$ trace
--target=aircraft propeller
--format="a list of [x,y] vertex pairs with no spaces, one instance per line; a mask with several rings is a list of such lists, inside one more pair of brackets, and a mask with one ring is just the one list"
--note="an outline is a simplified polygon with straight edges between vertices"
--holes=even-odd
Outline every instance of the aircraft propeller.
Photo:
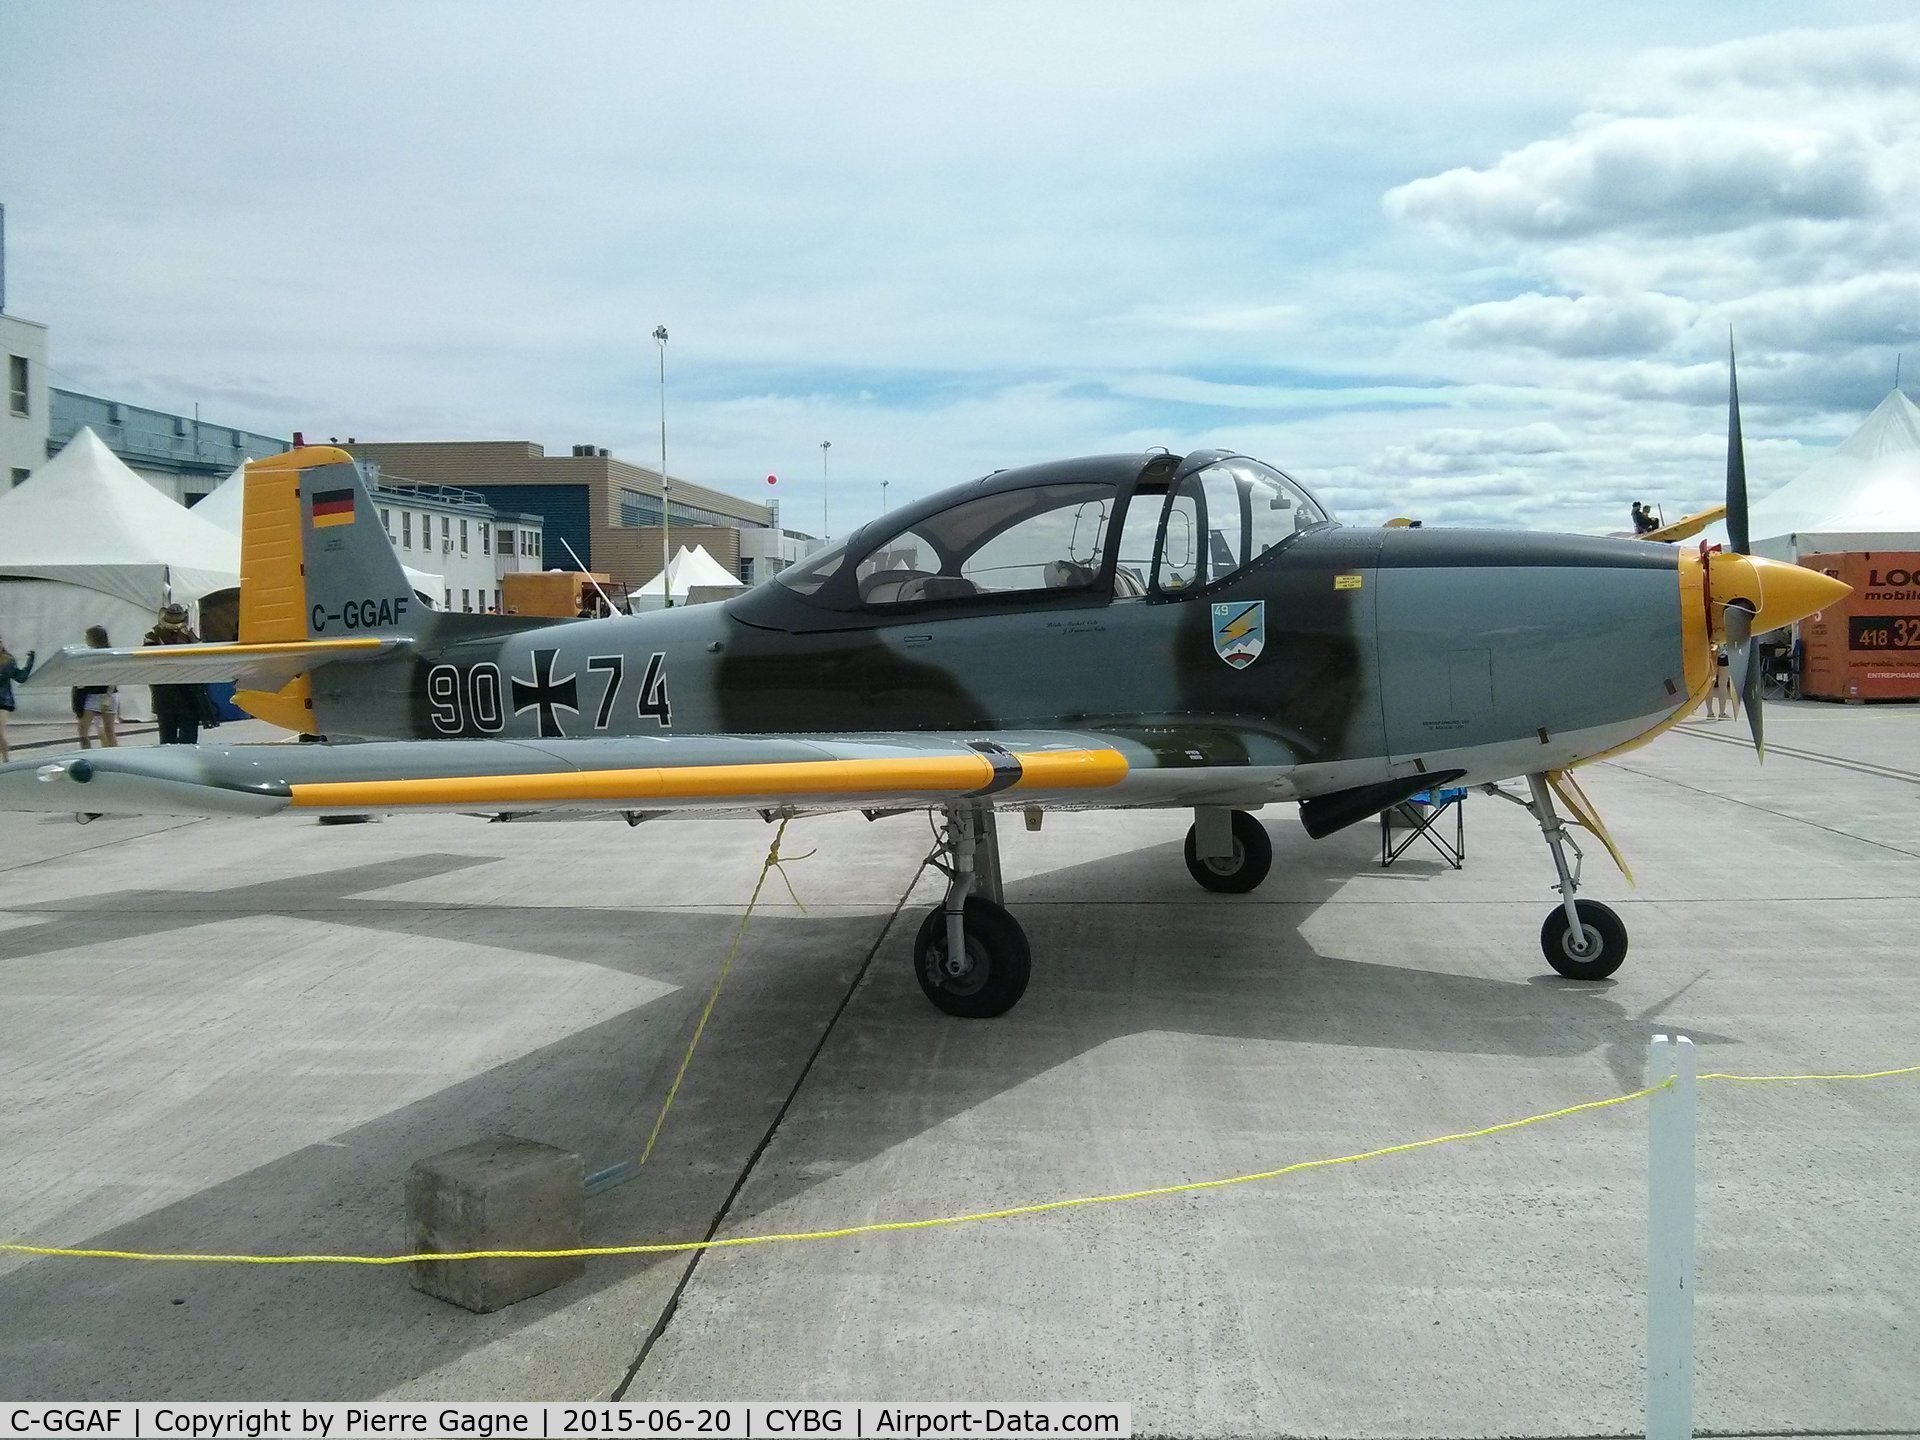
[[[1741,700],[1758,757],[1764,762],[1764,732],[1758,640],[1753,636],[1753,622],[1761,607],[1763,594],[1735,596],[1727,601],[1724,613],[1724,627],[1734,687]],[[1750,524],[1734,348],[1729,336],[1729,413],[1726,482],[1726,521],[1729,553],[1746,557],[1750,552]],[[1757,570],[1751,576],[1756,588],[1763,582]]]

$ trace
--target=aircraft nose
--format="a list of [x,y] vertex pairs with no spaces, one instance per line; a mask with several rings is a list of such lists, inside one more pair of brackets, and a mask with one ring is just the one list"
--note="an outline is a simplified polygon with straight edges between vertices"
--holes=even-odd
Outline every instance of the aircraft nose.
[[1727,604],[1741,602],[1756,611],[1750,630],[1756,634],[1789,625],[1836,602],[1851,593],[1851,587],[1834,578],[1799,565],[1758,557],[1723,552],[1711,555],[1708,561],[1708,582],[1713,605],[1715,641],[1724,640],[1723,618]]
[[1851,587],[1836,578],[1800,565],[1752,556],[1750,560],[1759,576],[1761,585],[1760,609],[1753,626],[1755,633],[1761,633],[1793,623],[1838,602],[1851,594]]

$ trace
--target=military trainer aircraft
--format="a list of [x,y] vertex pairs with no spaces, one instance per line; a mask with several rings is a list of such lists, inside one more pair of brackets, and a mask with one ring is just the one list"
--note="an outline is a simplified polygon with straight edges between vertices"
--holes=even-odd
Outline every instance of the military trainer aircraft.
[[[1540,942],[1549,965],[1574,979],[1603,979],[1623,962],[1628,936],[1614,910],[1578,897],[1577,853],[1558,809],[1614,847],[1568,770],[1643,742],[1683,718],[1711,689],[1715,646],[1789,623],[1846,593],[1828,576],[1746,555],[1736,396],[1728,446],[1733,549],[1704,555],[1657,543],[1519,532],[1343,526],[1282,471],[1229,451],[1108,455],[1006,470],[898,509],[730,602],[641,615],[558,622],[426,612],[417,604],[350,455],[306,447],[247,466],[239,643],[62,652],[34,677],[52,684],[241,681],[246,709],[327,743],[98,750],[0,767],[0,809],[234,815],[732,808],[774,813],[929,809],[944,817],[934,858],[950,884],[917,932],[915,972],[932,1003],[957,1017],[996,1017],[1017,1003],[1030,978],[1025,934],[1002,904],[996,813],[1094,807],[1190,807],[1186,865],[1211,891],[1249,892],[1270,870],[1272,841],[1251,810],[1291,800],[1318,839],[1432,787],[1523,777],[1561,883]],[[1758,744],[1757,665],[1742,677]]]

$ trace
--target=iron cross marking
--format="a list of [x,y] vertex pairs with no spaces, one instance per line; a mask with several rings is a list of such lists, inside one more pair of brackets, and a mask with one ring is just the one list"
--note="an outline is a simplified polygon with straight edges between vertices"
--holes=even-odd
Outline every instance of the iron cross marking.
[[512,699],[516,716],[532,708],[538,707],[540,737],[545,738],[564,738],[565,734],[555,710],[563,708],[579,714],[577,676],[571,674],[556,683],[552,679],[553,663],[558,651],[551,649],[533,651],[534,682],[529,683],[516,676],[511,679]]

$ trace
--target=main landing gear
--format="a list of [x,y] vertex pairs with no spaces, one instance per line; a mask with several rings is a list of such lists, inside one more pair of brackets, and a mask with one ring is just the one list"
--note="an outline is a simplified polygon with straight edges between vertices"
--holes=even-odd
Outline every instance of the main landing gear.
[[1250,813],[1218,807],[1199,807],[1185,840],[1184,855],[1188,871],[1203,888],[1219,893],[1247,893],[1258,887],[1270,872],[1272,861],[1272,842],[1264,825]]
[[1030,976],[1031,959],[1027,936],[1004,906],[995,811],[988,805],[958,805],[947,808],[945,824],[932,863],[950,878],[945,900],[929,912],[918,930],[914,951],[916,977],[928,999],[944,1013],[963,1018],[993,1018],[1008,1012],[1024,993]]
[[[1621,967],[1629,947],[1626,928],[1616,912],[1601,902],[1576,898],[1583,855],[1556,812],[1550,786],[1543,774],[1528,774],[1531,802],[1519,801],[1536,817],[1551,851],[1558,874],[1562,904],[1547,915],[1541,930],[1541,947],[1548,964],[1561,975],[1580,981],[1605,980]],[[1570,867],[1566,851],[1572,850],[1573,862]]]
[[[931,863],[948,877],[947,897],[925,915],[914,941],[915,976],[928,999],[944,1013],[963,1018],[995,1018],[1009,1011],[1023,995],[1031,975],[1031,953],[1024,931],[1004,906],[996,816],[991,805],[959,804],[948,807]],[[1199,807],[1185,843],[1187,869],[1204,888],[1221,893],[1246,893],[1262,883],[1272,868],[1272,842],[1264,826],[1251,814],[1222,807]]]

